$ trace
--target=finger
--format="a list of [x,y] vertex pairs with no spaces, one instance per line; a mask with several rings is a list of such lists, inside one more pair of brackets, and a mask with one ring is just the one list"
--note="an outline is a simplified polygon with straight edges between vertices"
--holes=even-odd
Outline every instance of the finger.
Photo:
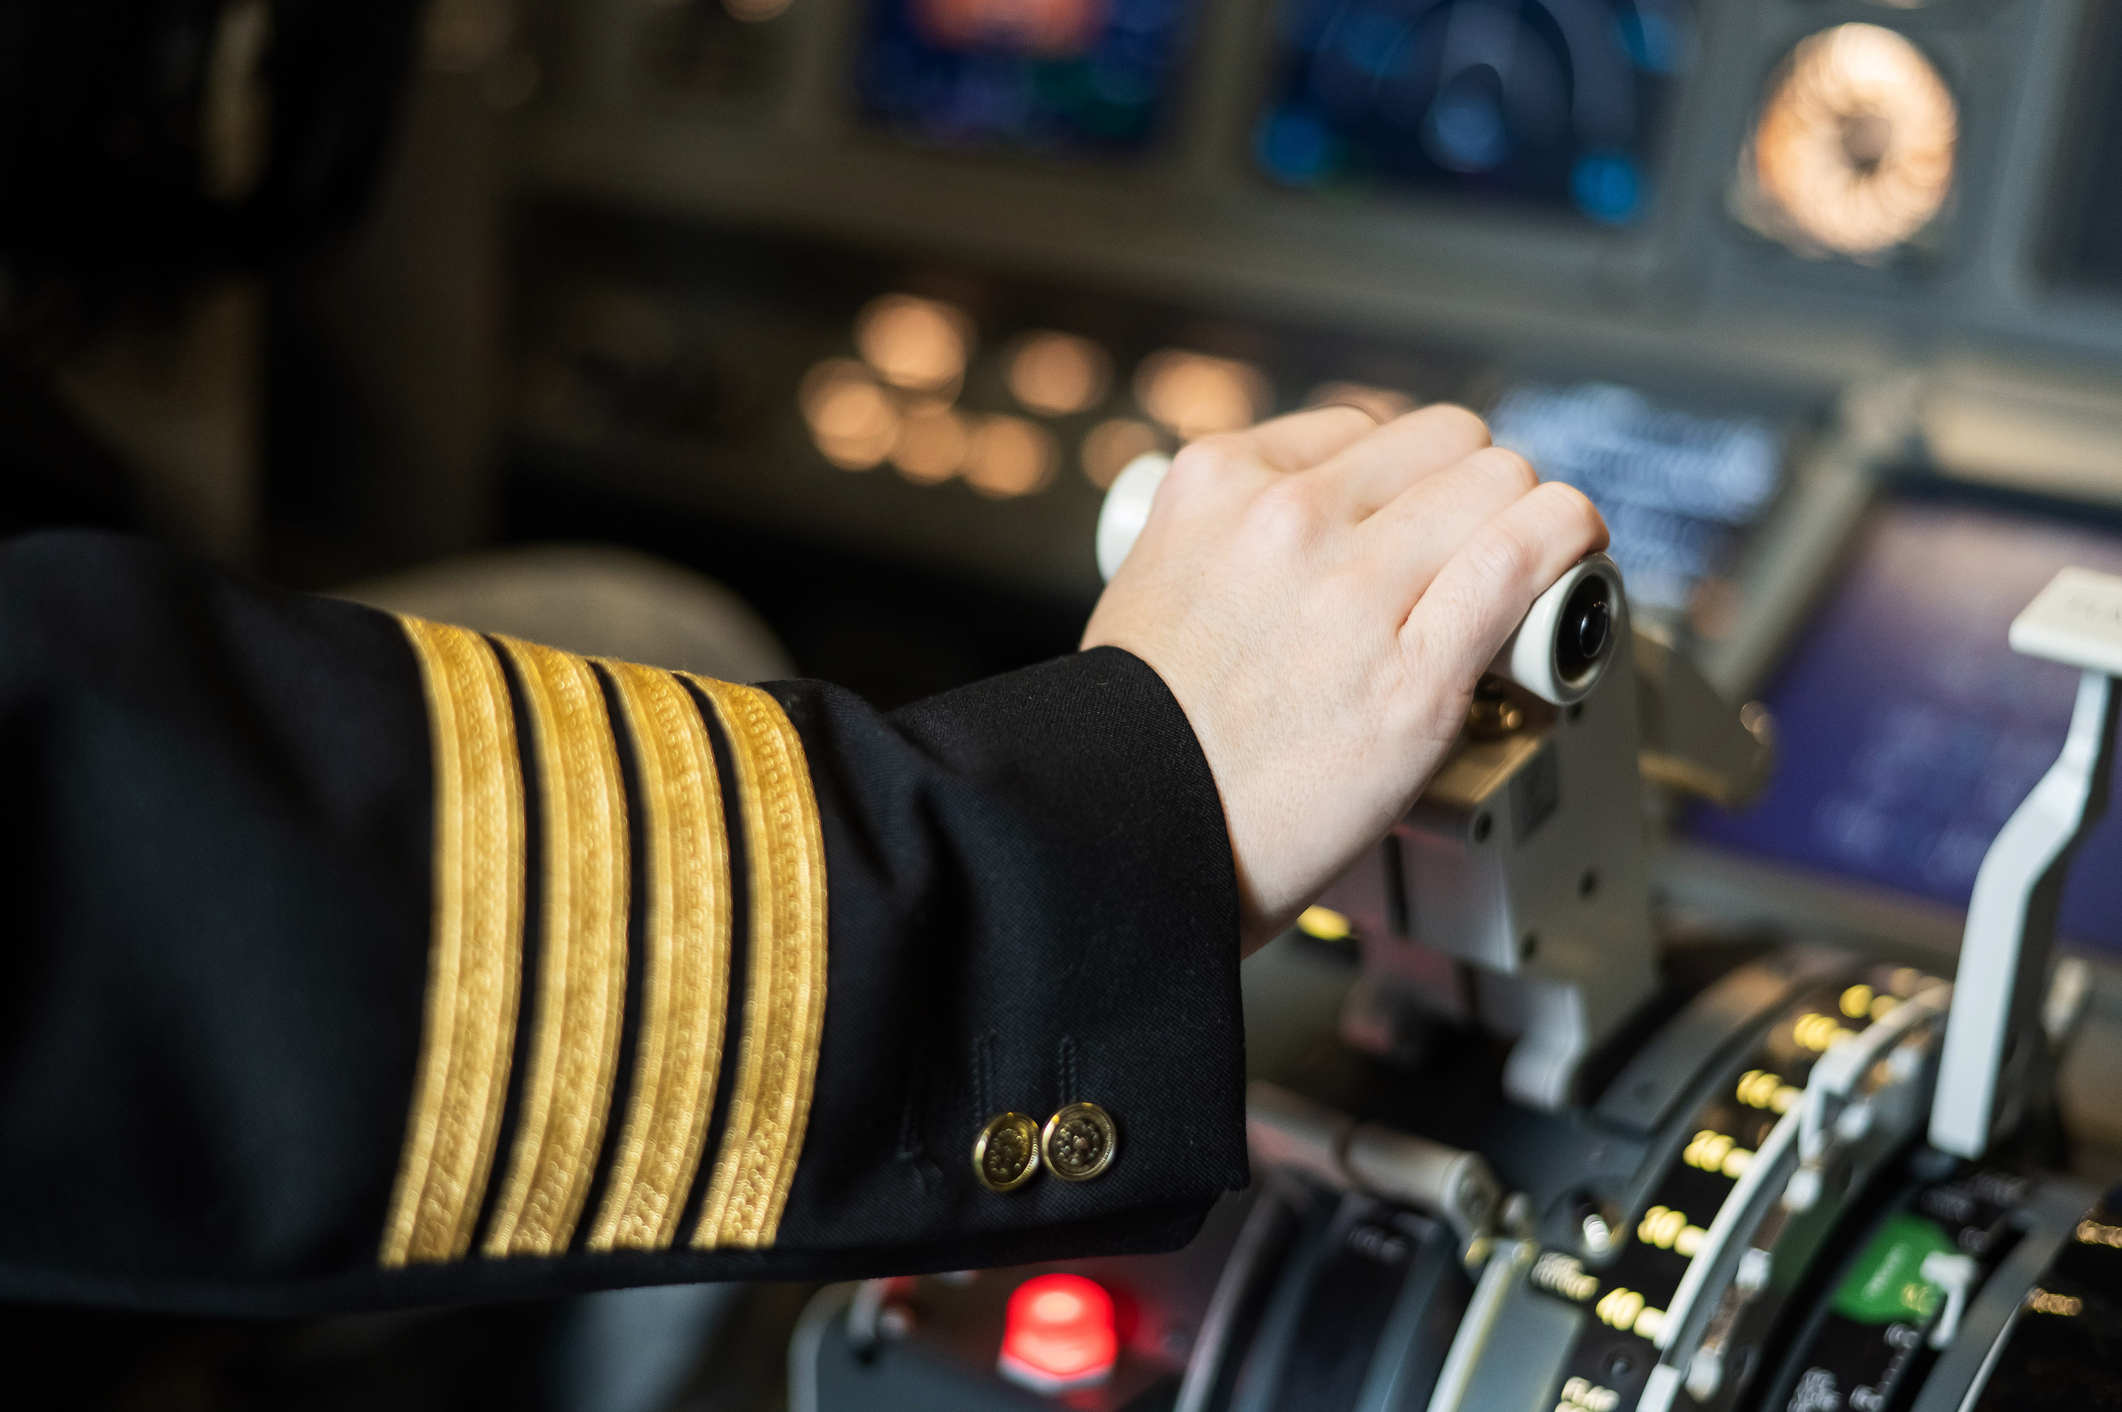
[[1286,415],[1231,435],[1280,472],[1293,473],[1312,468],[1377,430],[1378,422],[1368,412],[1348,404],[1335,404]]
[[1439,570],[1415,604],[1402,631],[1403,647],[1424,672],[1443,672],[1469,690],[1532,605],[1532,601],[1584,555],[1606,547],[1609,537],[1602,517],[1581,492],[1561,483],[1546,483],[1519,498],[1477,528]]
[[1491,445],[1486,422],[1464,407],[1441,402],[1397,417],[1346,447],[1317,469],[1316,475],[1331,482],[1351,516],[1360,519],[1373,514],[1415,484]]
[[1491,520],[1535,489],[1539,480],[1523,457],[1503,448],[1483,447],[1404,489],[1393,501],[1359,524],[1356,531],[1364,553],[1385,568],[1393,601],[1411,605],[1457,552]]

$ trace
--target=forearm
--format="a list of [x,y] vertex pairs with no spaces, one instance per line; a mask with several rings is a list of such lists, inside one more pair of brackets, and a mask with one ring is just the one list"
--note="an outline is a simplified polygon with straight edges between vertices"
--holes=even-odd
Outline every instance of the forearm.
[[[60,536],[0,549],[0,759],[10,803],[7,886],[20,918],[0,1084],[0,1294],[202,1309],[311,1309],[509,1296],[671,1279],[837,1276],[1175,1243],[1244,1168],[1235,961],[1236,903],[1214,786],[1177,706],[1147,667],[1119,652],[1087,654],[881,717],[842,692],[803,682],[759,692],[578,658],[249,586],[124,541]],[[1072,1097],[1098,1101],[1121,1125],[1120,1157],[1098,1180],[987,1191],[970,1166],[974,1134],[1005,1107],[1044,1117]]]

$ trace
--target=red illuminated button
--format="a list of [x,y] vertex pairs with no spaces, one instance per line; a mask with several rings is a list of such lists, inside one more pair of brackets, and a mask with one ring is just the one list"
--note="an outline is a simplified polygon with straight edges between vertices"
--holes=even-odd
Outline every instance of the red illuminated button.
[[1007,1310],[1005,1333],[997,1368],[1005,1378],[1043,1394],[1101,1383],[1111,1376],[1117,1352],[1112,1300],[1105,1290],[1093,1281],[1073,1274],[1053,1273],[1028,1279],[1013,1292]]

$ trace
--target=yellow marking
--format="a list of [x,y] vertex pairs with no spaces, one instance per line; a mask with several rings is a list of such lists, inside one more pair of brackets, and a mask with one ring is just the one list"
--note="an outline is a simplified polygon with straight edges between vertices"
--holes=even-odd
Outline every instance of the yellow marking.
[[1555,1412],[1613,1412],[1619,1405],[1621,1397],[1618,1391],[1591,1382],[1585,1378],[1573,1376],[1565,1383]]
[[750,947],[740,1056],[726,1129],[701,1219],[690,1240],[697,1249],[771,1246],[798,1166],[816,1075],[826,996],[827,950],[826,872],[819,813],[800,739],[775,699],[755,688],[689,677],[712,702],[729,740],[748,860]]
[[1778,1075],[1760,1070],[1749,1070],[1741,1078],[1736,1088],[1736,1096],[1739,1101],[1754,1108],[1785,1112],[1796,1102],[1802,1091],[1784,1082]]
[[1654,1205],[1645,1212],[1637,1231],[1639,1241],[1663,1249],[1672,1249],[1680,1233],[1688,1223],[1684,1214],[1661,1205]]
[[1615,1329],[1629,1330],[1646,1310],[1647,1302],[1642,1294],[1623,1287],[1617,1287],[1604,1294],[1595,1307],[1595,1312],[1602,1321]]
[[1842,1026],[1829,1016],[1815,1013],[1809,1013],[1800,1017],[1794,1024],[1793,1038],[1800,1046],[1815,1053],[1823,1053],[1837,1041],[1854,1036],[1854,1032]]
[[1315,905],[1305,909],[1300,915],[1297,924],[1299,930],[1316,939],[1330,942],[1345,940],[1352,934],[1352,924],[1346,916],[1339,912],[1322,906]]
[[2113,1248],[2122,1249],[2122,1227],[2097,1222],[2087,1219],[2079,1224],[2075,1232],[2076,1238],[2080,1243],[2104,1245]]
[[1637,1231],[1638,1239],[1643,1243],[1691,1257],[1695,1254],[1706,1234],[1703,1228],[1689,1223],[1683,1213],[1661,1205],[1655,1205],[1646,1211]]
[[430,959],[420,1047],[406,1133],[378,1258],[386,1267],[460,1259],[469,1248],[498,1142],[517,1016],[524,889],[524,817],[521,775],[507,683],[491,648],[477,633],[403,617],[399,620],[419,663],[428,708],[435,803]]
[[1691,1166],[1704,1170],[1715,1171],[1720,1167],[1724,1158],[1736,1145],[1731,1137],[1708,1130],[1701,1130],[1691,1141],[1683,1154],[1684,1160]]
[[707,731],[694,699],[669,673],[632,664],[606,661],[630,729],[645,827],[641,848],[646,890],[643,949],[645,971],[632,1091],[601,1206],[585,1243],[592,1250],[668,1248],[700,1164],[718,1078],[728,1006],[732,922],[730,860],[720,784]]
[[1732,1137],[1709,1130],[1702,1130],[1696,1134],[1683,1152],[1683,1159],[1689,1165],[1702,1170],[1736,1178],[1743,1175],[1750,1165],[1755,1155],[1752,1150],[1737,1146]]
[[2060,1294],[2037,1287],[2028,1294],[2025,1307],[2032,1312],[2074,1318],[2083,1312],[2083,1301],[2080,1297]]
[[501,638],[521,677],[537,755],[543,832],[543,931],[528,1066],[509,1170],[482,1246],[487,1255],[556,1255],[567,1250],[593,1178],[610,1108],[625,1000],[629,849],[624,788],[612,729],[594,670],[584,659],[532,644]]

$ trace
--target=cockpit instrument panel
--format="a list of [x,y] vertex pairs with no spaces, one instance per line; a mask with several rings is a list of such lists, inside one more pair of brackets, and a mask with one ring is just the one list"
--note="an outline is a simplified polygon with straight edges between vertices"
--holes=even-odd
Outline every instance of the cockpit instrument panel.
[[866,20],[855,82],[865,117],[920,143],[949,146],[1001,146],[1050,151],[1131,151],[1149,146],[1159,132],[1182,61],[1190,5],[1179,0],[875,0]]
[[[2058,755],[2072,711],[2078,673],[2016,654],[2007,645],[2007,625],[2062,563],[2122,574],[2122,534],[2110,528],[1922,496],[1889,501],[1863,531],[1846,578],[1763,696],[1776,722],[1780,768],[1758,803],[1737,815],[1703,810],[1690,830],[1697,839],[1740,852],[1956,907],[1967,905],[1978,866],[2002,824]],[[2068,941],[2122,951],[2122,816],[2109,814],[2081,845],[2064,894],[2059,935]]]
[[1641,219],[1652,206],[1659,125],[1694,51],[1695,9],[1683,0],[1285,0],[1276,16],[1270,95],[1253,139],[1257,165],[1272,182],[1347,195],[1384,187],[1436,191],[1483,203],[1517,203],[1572,211],[1604,224],[1625,225]]
[[1814,34],[1797,45],[1773,78],[1739,168],[1734,203],[1742,219],[1801,255],[1877,260],[1922,232],[1945,207],[1953,188],[1959,121],[1955,99],[1929,58],[1904,34],[1871,23],[1846,23]]

